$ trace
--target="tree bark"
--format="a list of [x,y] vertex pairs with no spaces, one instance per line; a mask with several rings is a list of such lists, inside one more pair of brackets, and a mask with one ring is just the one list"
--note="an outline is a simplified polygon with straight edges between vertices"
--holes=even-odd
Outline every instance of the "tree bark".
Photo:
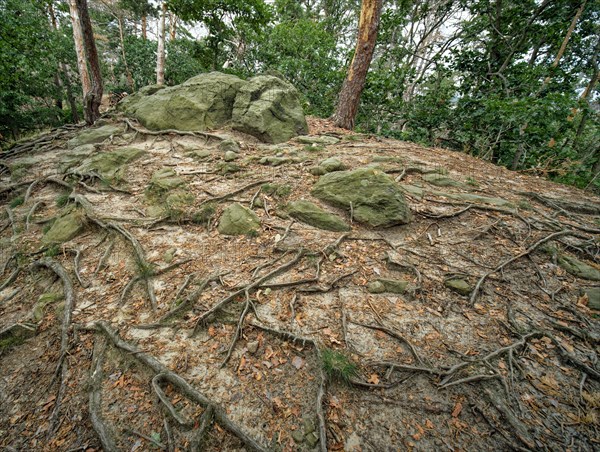
[[69,103],[71,111],[71,115],[73,123],[79,123],[80,119],[78,112],[77,104],[73,93],[67,65],[63,63],[60,63],[61,70],[64,77],[64,84],[66,91],[67,95],[67,99]]
[[158,39],[157,58],[157,68],[156,66],[157,84],[160,85],[164,85],[165,59],[165,22],[166,14],[167,10],[166,3],[162,2],[161,9],[162,9],[159,21]]
[[146,40],[147,38],[147,15],[145,14],[143,14],[141,18],[141,31],[143,40]]
[[176,39],[177,21],[177,17],[172,11],[169,15],[170,29],[170,41],[172,41]]
[[83,97],[85,98],[91,90],[91,83],[86,63],[86,59],[84,47],[84,43],[81,25],[80,17],[77,4],[77,0],[69,0],[70,13],[73,31],[74,41],[77,58],[77,65],[80,77],[82,87]]
[[120,40],[123,62],[126,74],[127,81],[131,92],[135,91],[135,85],[133,77],[131,72],[128,66],[125,49],[124,35],[123,28],[123,19],[121,15],[116,14],[116,17],[118,24]]
[[99,108],[101,103],[103,87],[98,55],[94,39],[92,25],[88,11],[87,0],[75,0],[76,2],[80,20],[87,61],[90,67],[91,81],[92,84],[91,89],[84,97],[84,114],[86,122],[90,125],[94,123],[100,116]]
[[360,100],[360,96],[364,87],[367,73],[371,62],[375,47],[382,9],[383,0],[363,0],[361,6],[358,35],[355,53],[349,68],[347,76],[341,89],[336,110],[332,119],[337,126],[347,129],[353,129],[354,123]]

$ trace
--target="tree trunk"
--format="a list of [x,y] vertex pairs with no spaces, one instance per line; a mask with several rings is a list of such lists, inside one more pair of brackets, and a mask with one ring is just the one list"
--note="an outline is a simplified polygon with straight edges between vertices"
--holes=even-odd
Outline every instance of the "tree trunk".
[[366,77],[372,58],[374,52],[381,15],[383,0],[363,0],[361,6],[358,35],[355,53],[349,68],[347,76],[340,92],[336,111],[332,117],[332,119],[337,126],[347,129],[353,129],[355,117],[357,112],[360,100],[360,96],[364,87]]
[[143,40],[146,40],[147,38],[147,15],[145,14],[143,14],[141,18],[141,31]]
[[118,15],[117,20],[119,30],[120,42],[121,45],[123,62],[125,70],[127,81],[131,92],[135,91],[135,85],[133,77],[131,72],[128,66],[125,49],[124,35],[123,28],[123,20],[122,16]]
[[82,88],[83,96],[85,98],[91,90],[91,83],[86,63],[86,59],[84,47],[84,42],[82,33],[81,22],[77,4],[77,0],[69,0],[69,5],[76,53],[77,57],[77,65],[80,76]]
[[[566,49],[568,43],[578,21],[586,5],[587,1],[588,0],[584,0],[578,9],[575,15],[572,20],[564,39],[558,52],[551,66],[552,69],[556,68]],[[548,75],[544,80],[541,89],[542,91],[547,84],[548,84],[551,78],[551,75]]]
[[[572,20],[558,52],[551,66],[552,69],[556,68],[566,49],[568,43],[578,21],[585,7],[587,0],[584,0],[578,9]],[[520,160],[524,151],[524,134],[525,130],[528,126],[527,122],[520,126],[520,141],[519,148],[514,157],[511,165],[511,169],[514,170],[518,169]],[[551,79],[551,75],[548,75],[544,80],[540,88],[534,96],[535,99],[540,96],[544,89]]]
[[165,3],[163,2],[161,7],[162,11],[159,20],[158,40],[157,57],[157,64],[156,68],[157,84],[162,86],[164,83],[165,61],[165,20],[167,8]]
[[90,68],[92,86],[90,91],[84,96],[84,114],[86,122],[90,125],[94,123],[100,116],[99,108],[101,103],[103,90],[102,80],[98,56],[93,34],[92,24],[89,15],[87,5],[87,0],[75,0],[77,5],[85,49],[85,51]]
[[68,71],[67,65],[63,63],[60,63],[61,71],[64,77],[64,84],[66,91],[67,95],[67,99],[69,103],[71,111],[71,115],[73,123],[78,123],[80,120],[78,112],[77,104],[73,93]]
[[177,16],[173,13],[172,12],[169,14],[170,28],[170,40],[172,41],[176,39],[177,20]]

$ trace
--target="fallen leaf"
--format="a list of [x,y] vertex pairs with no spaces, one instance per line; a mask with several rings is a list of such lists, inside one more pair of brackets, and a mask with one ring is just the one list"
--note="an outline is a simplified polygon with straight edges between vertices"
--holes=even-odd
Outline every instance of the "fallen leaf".
[[457,418],[461,412],[463,407],[461,403],[462,402],[457,402],[451,414],[453,416],[451,417]]
[[367,381],[369,382],[367,383],[377,384],[375,385],[379,384],[379,380],[380,382],[378,375],[375,373],[373,373]]
[[304,361],[301,357],[297,356],[295,356],[292,360],[292,364],[295,368],[299,370],[300,369],[304,366]]

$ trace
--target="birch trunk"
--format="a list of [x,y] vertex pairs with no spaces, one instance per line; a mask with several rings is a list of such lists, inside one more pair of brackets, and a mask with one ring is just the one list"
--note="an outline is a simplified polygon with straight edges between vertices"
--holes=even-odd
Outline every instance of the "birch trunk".
[[160,85],[164,85],[165,59],[165,21],[167,8],[165,3],[163,1],[161,9],[162,9],[161,14],[159,21],[158,39],[157,58],[157,68],[156,66],[157,84]]

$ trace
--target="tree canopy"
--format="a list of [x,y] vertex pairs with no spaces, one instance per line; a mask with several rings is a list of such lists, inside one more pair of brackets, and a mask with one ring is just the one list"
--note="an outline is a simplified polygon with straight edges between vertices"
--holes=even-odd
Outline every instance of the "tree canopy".
[[[598,187],[600,167],[598,120],[598,65],[600,13],[597,2],[582,0],[396,0],[384,3],[376,45],[355,121],[355,129],[470,153],[514,169],[528,171],[584,187]],[[174,85],[200,72],[218,70],[246,77],[265,72],[276,73],[293,83],[302,94],[306,113],[324,117],[332,116],[353,56],[357,37],[361,2],[354,0],[276,0],[270,4],[262,0],[167,0],[165,84]],[[82,102],[66,1],[0,0],[0,132],[7,140],[25,132],[62,123],[72,118],[66,87],[72,86],[80,109]],[[136,90],[155,81],[157,7],[153,2],[122,0],[88,0],[107,94]],[[51,27],[49,5],[55,10],[57,28]]]

